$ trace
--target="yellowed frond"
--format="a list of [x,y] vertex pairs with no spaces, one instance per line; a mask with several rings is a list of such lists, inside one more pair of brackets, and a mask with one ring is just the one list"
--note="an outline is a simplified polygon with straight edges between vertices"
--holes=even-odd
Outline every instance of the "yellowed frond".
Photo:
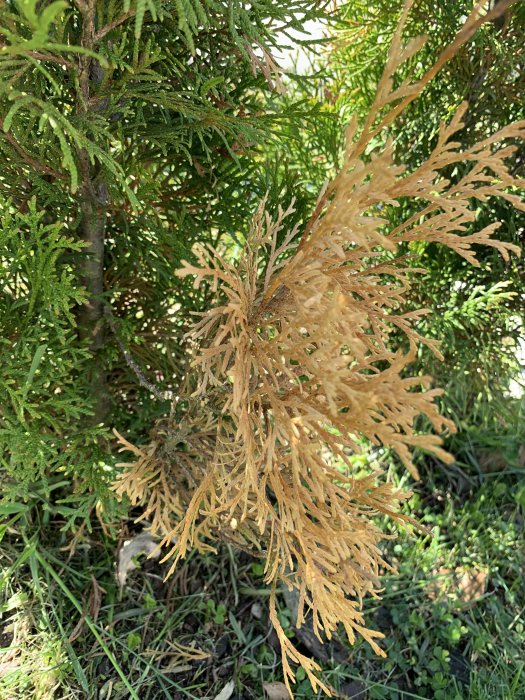
[[[394,161],[392,142],[370,153],[372,140],[420,93],[437,71],[473,33],[482,20],[476,10],[424,79],[392,89],[395,70],[423,47],[423,37],[402,44],[402,28],[410,6],[408,2],[369,116],[359,133],[355,123],[349,128],[343,168],[321,194],[315,212],[303,231],[287,225],[294,206],[270,214],[263,199],[253,219],[251,233],[237,262],[208,246],[195,247],[195,264],[185,263],[178,276],[194,276],[195,286],[205,283],[216,293],[217,303],[202,315],[187,338],[194,355],[187,416],[178,424],[160,422],[150,445],[139,450],[120,438],[124,448],[135,453],[134,464],[127,464],[115,489],[143,507],[152,529],[161,534],[173,566],[193,548],[204,549],[214,540],[222,539],[265,559],[265,581],[271,586],[270,617],[282,646],[283,668],[287,687],[295,679],[291,663],[302,664],[313,686],[329,692],[316,676],[319,666],[296,650],[282,630],[276,613],[275,586],[281,583],[298,590],[298,626],[310,615],[315,633],[323,641],[342,623],[351,643],[361,635],[379,655],[381,634],[368,629],[361,609],[364,596],[379,595],[380,570],[390,569],[378,546],[385,536],[373,521],[381,513],[398,522],[407,522],[398,505],[411,494],[398,492],[378,474],[356,477],[350,460],[361,439],[393,450],[416,479],[418,475],[411,458],[414,448],[425,450],[446,462],[452,457],[443,450],[438,435],[455,427],[440,415],[434,401],[440,390],[432,388],[430,377],[410,377],[409,367],[421,342],[439,354],[438,344],[421,337],[413,327],[425,310],[408,313],[402,309],[412,276],[420,272],[398,250],[400,242],[429,241],[448,246],[476,265],[474,245],[494,246],[504,257],[518,248],[493,238],[497,222],[472,235],[467,233],[476,216],[475,202],[498,196],[524,210],[519,194],[524,185],[509,173],[504,162],[514,149],[507,141],[525,137],[525,121],[513,124],[463,152],[453,139],[460,129],[467,106],[463,104],[447,125],[443,124],[435,147],[426,162],[410,173]],[[407,197],[421,203],[420,212],[391,228],[386,212]],[[469,163],[468,172],[453,186],[443,173],[455,163]],[[407,337],[407,351],[392,349],[388,336],[395,328]],[[418,435],[415,424],[424,415],[437,434]]]

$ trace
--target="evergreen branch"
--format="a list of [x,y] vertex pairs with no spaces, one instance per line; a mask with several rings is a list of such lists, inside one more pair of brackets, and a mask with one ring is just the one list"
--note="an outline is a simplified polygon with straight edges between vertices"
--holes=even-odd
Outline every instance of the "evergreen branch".
[[95,31],[94,38],[94,43],[97,43],[105,36],[111,31],[135,15],[136,11],[135,9],[131,9],[121,15],[111,22],[107,24],[96,32]]
[[[442,52],[433,65],[409,90],[409,86],[405,84],[397,91],[386,94],[389,74],[393,67],[400,67],[389,58],[385,67],[384,73],[379,83],[376,99],[371,108],[360,137],[354,147],[356,155],[360,155],[365,145],[385,128],[391,125],[398,116],[404,112],[407,108],[450,60],[454,57],[462,46],[469,42],[477,31],[482,25],[499,17],[518,0],[502,0],[484,15],[480,13],[483,3],[477,3],[475,7],[454,39]],[[403,13],[392,43],[392,48],[400,46],[402,31],[414,0],[407,0],[404,7]],[[376,127],[373,126],[381,106],[393,103],[396,98],[401,98],[397,104],[389,110]]]
[[[49,53],[36,50],[29,50],[25,51],[21,50],[20,54],[30,56],[36,59],[56,63],[64,66],[70,69],[74,69],[74,64],[66,59],[62,57],[53,55]],[[10,46],[4,42],[0,40],[0,49],[4,49],[6,53],[10,53]]]
[[36,170],[57,179],[66,179],[65,175],[58,172],[49,166],[42,163],[29,154],[18,142],[12,133],[4,131],[4,122],[0,117],[0,128],[3,137],[16,151],[24,160],[29,165]]
[[104,307],[104,312],[105,316],[117,343],[127,364],[137,377],[139,384],[150,392],[160,401],[165,401],[170,399],[168,392],[162,392],[153,384],[149,382],[127,348],[125,346],[119,335],[112,310],[110,306],[106,304]]
[[75,68],[74,64],[70,61],[62,57],[56,56],[52,54],[42,52],[35,50],[27,51],[27,55],[39,60],[55,63],[59,65],[62,65],[70,69],[70,70]]

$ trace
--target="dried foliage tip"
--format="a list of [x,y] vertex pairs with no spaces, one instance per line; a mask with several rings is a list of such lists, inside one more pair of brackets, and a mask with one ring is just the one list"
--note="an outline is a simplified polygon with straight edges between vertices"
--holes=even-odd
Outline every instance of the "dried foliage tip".
[[[512,124],[462,153],[454,136],[461,130],[466,104],[460,106],[448,124],[443,124],[430,158],[411,173],[394,162],[392,141],[364,156],[371,143],[421,91],[438,70],[472,34],[483,19],[475,10],[451,45],[422,79],[393,88],[393,76],[402,64],[422,47],[424,39],[416,38],[403,45],[401,34],[409,7],[407,3],[370,115],[359,131],[356,122],[349,127],[343,168],[321,195],[313,217],[304,230],[287,226],[294,205],[272,217],[262,201],[253,219],[251,233],[237,261],[208,246],[196,247],[194,264],[185,263],[179,276],[193,275],[197,286],[206,282],[216,292],[217,302],[194,326],[187,342],[194,355],[184,416],[159,423],[152,444],[141,450],[121,440],[137,459],[126,467],[115,488],[142,507],[154,530],[162,534],[174,567],[192,548],[209,549],[209,540],[224,539],[265,559],[265,580],[271,587],[269,615],[282,647],[284,677],[289,690],[294,679],[292,664],[302,664],[314,688],[330,691],[317,677],[318,665],[297,651],[282,629],[276,611],[276,588],[279,583],[298,590],[297,626],[310,615],[318,639],[330,638],[341,622],[351,643],[360,635],[380,654],[384,654],[376,641],[384,635],[367,628],[362,611],[363,597],[379,595],[379,574],[389,568],[378,547],[385,535],[373,521],[377,514],[407,522],[398,505],[409,495],[380,480],[378,473],[357,478],[350,459],[362,440],[394,451],[416,479],[412,450],[420,448],[447,462],[452,458],[441,448],[439,435],[419,434],[416,424],[423,415],[438,434],[455,427],[440,415],[433,401],[439,393],[428,377],[410,376],[410,365],[421,342],[440,355],[436,342],[420,337],[415,327],[424,310],[405,312],[402,305],[412,276],[420,272],[404,253],[407,245],[417,241],[445,244],[476,266],[474,244],[493,246],[506,258],[517,247],[493,238],[497,222],[475,233],[467,233],[476,220],[475,202],[498,196],[525,210],[519,191],[525,184],[509,174],[505,162],[515,147],[507,142],[525,136],[525,121]],[[420,211],[392,229],[387,212],[406,197],[422,202]],[[453,186],[445,175],[455,164],[469,164],[464,175]],[[407,338],[406,349],[392,349],[389,337],[394,328]]]

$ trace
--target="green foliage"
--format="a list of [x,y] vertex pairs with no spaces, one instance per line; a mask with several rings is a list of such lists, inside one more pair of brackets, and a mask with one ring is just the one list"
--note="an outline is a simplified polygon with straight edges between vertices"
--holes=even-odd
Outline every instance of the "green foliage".
[[[198,240],[234,251],[260,198],[267,192],[269,210],[296,197],[296,221],[307,219],[320,187],[339,164],[344,126],[352,114],[364,119],[402,3],[356,0],[339,7],[336,52],[323,55],[316,74],[285,79],[287,95],[270,89],[278,80],[270,57],[311,19],[326,17],[324,5],[310,0],[240,2],[220,0],[112,0],[108,2],[5,0],[0,15],[0,399],[0,547],[0,641],[16,632],[16,667],[0,674],[1,697],[102,697],[104,693],[142,699],[213,696],[233,677],[239,696],[263,697],[262,682],[281,679],[279,662],[265,623],[249,611],[264,591],[257,589],[258,566],[225,552],[216,558],[188,559],[175,588],[162,587],[146,562],[123,593],[114,580],[114,541],[101,531],[93,513],[116,524],[116,504],[108,489],[118,459],[109,429],[114,425],[133,442],[145,441],[152,422],[168,410],[138,377],[123,348],[149,384],[175,395],[187,363],[179,342],[194,314],[206,308],[210,291],[173,278],[173,272]],[[486,251],[479,269],[467,268],[458,257],[430,245],[420,252],[430,273],[414,279],[412,300],[432,310],[418,330],[444,341],[445,364],[422,352],[417,371],[434,374],[446,391],[441,407],[460,427],[448,443],[466,472],[437,470],[406,511],[434,528],[435,539],[405,538],[388,550],[389,559],[400,566],[400,577],[386,576],[384,601],[392,620],[387,662],[378,662],[364,646],[354,651],[350,664],[325,663],[326,682],[341,690],[357,678],[371,698],[399,698],[409,678],[410,697],[522,699],[525,675],[519,659],[524,631],[522,572],[524,489],[514,476],[522,474],[523,402],[509,399],[510,382],[520,369],[515,349],[523,327],[523,262],[506,265]],[[463,98],[471,99],[470,117],[461,137],[464,145],[524,115],[524,5],[516,3],[503,20],[484,26],[394,128],[396,156],[412,169],[422,162],[435,140],[437,125]],[[85,238],[86,201],[100,207],[105,225],[103,302],[111,310],[112,326],[102,320],[104,340],[95,351],[77,329],[92,294],[86,287],[85,263],[93,258]],[[491,592],[471,610],[460,610],[452,601],[432,602],[425,592],[437,566],[484,566],[490,570]],[[471,2],[435,3],[417,2],[406,33],[428,33],[427,64],[453,35]],[[505,204],[489,202],[479,212],[479,228],[487,219],[503,221],[502,238],[519,242],[524,223]],[[174,643],[199,645],[213,657],[226,636],[229,655],[217,665],[179,661],[170,669]],[[103,425],[97,424],[91,384],[94,367],[103,367],[109,406]],[[96,579],[104,590],[99,616],[75,631]],[[467,689],[460,685],[452,670],[458,654],[473,661]],[[92,37],[85,36],[83,7],[95,7]],[[299,672],[296,698],[315,696]],[[284,607],[280,618],[290,637],[297,634]],[[70,561],[63,549],[71,543],[64,529],[76,530]],[[512,167],[523,172],[522,146]],[[426,66],[407,63],[406,70],[419,73]],[[461,485],[463,502],[451,497]]]
[[[284,107],[269,84],[276,81],[270,52],[305,21],[324,14],[324,8],[312,0],[244,3],[215,0],[116,0],[112,2],[39,2],[35,0],[6,0],[0,18],[0,175],[2,283],[1,311],[3,324],[0,428],[5,498],[29,497],[31,489],[39,491],[38,502],[58,484],[53,513],[72,526],[76,518],[90,518],[95,506],[111,513],[116,503],[107,488],[117,459],[108,427],[116,426],[136,443],[144,440],[155,418],[166,412],[168,404],[157,397],[177,392],[187,360],[181,349],[181,338],[193,314],[206,307],[208,292],[174,280],[173,272],[197,240],[217,244],[220,234],[232,241],[243,235],[255,205],[268,189],[274,204],[290,194],[286,173],[266,162],[265,146],[280,147],[291,140],[282,125],[301,119],[316,125],[316,107],[289,100]],[[97,270],[92,237],[103,237],[103,259]],[[306,194],[296,216],[306,216],[310,199]]]
[[[404,537],[391,548],[392,561],[399,567],[399,576],[386,578],[382,607],[375,606],[376,619],[389,631],[388,658],[380,671],[383,682],[369,691],[371,698],[403,698],[403,688],[423,697],[434,697],[449,700],[468,698],[480,700],[489,694],[496,698],[522,698],[523,680],[511,659],[518,655],[523,632],[520,611],[524,594],[517,582],[522,561],[520,550],[523,545],[520,527],[521,511],[512,498],[512,476],[492,480],[470,492],[463,491],[460,497],[441,491],[436,481],[419,490],[410,505],[411,513],[418,512],[422,520],[432,531],[432,536],[417,542],[410,536]],[[468,603],[462,601],[461,577],[454,578],[453,572],[459,568],[463,572],[485,572],[488,578],[487,588],[479,588]],[[364,646],[359,649],[357,663],[360,669],[376,661]],[[444,591],[437,598],[432,591]]]
[[103,477],[96,442],[103,433],[97,429],[82,426],[90,412],[90,406],[83,397],[82,371],[89,358],[88,349],[74,338],[74,307],[85,302],[85,293],[75,284],[74,259],[83,250],[83,244],[65,235],[61,223],[44,223],[44,214],[38,211],[35,199],[29,201],[27,213],[15,212],[8,201],[0,213],[0,322],[3,332],[0,348],[0,390],[1,404],[0,441],[3,468],[9,480],[3,494],[11,487],[18,493],[27,493],[28,485],[39,480],[48,472],[63,473],[94,483]]

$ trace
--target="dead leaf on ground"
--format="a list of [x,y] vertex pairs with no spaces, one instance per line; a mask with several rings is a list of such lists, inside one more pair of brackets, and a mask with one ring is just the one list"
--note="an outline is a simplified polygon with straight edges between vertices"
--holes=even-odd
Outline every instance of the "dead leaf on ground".
[[491,452],[486,452],[482,453],[478,460],[482,473],[491,473],[501,471],[508,466],[508,460],[501,451],[493,451]]
[[261,620],[263,616],[263,612],[262,605],[258,602],[254,602],[251,607],[250,610],[252,616],[258,620]]
[[160,553],[157,540],[148,532],[144,531],[131,539],[124,542],[118,553],[117,578],[121,589],[125,585],[129,572],[138,568],[135,562],[135,558],[143,554],[157,558],[159,557]]
[[264,690],[267,695],[268,700],[289,700],[289,694],[287,689],[284,683],[280,682],[264,682],[263,685]]
[[108,679],[99,690],[98,699],[101,700],[110,700],[113,690],[115,683],[115,679]]
[[173,641],[172,646],[174,648],[175,652],[180,658],[193,661],[200,661],[206,659],[210,657],[210,653],[204,651],[195,647],[195,642],[193,642],[189,645],[184,645]]
[[234,691],[235,685],[233,681],[229,681],[224,687],[219,694],[215,696],[214,700],[228,700],[232,695]]
[[12,673],[20,669],[20,666],[18,662],[13,660],[14,661],[9,661],[0,663],[0,678],[7,675]]
[[174,674],[186,672],[191,670],[194,668],[189,664],[182,664],[171,661],[166,667],[162,669],[162,672],[166,674],[167,673]]
[[[196,647],[193,641],[190,646],[173,642],[169,651],[160,652],[157,650],[148,649],[143,653],[151,658],[154,658],[158,664],[167,657],[170,657],[169,668],[180,664],[184,662],[202,661],[210,658],[210,653],[202,650]],[[163,670],[166,672],[168,667]]]
[[433,571],[435,579],[428,584],[427,589],[427,595],[431,600],[440,601],[450,598],[454,598],[463,604],[466,608],[471,607],[485,594],[487,587],[489,572],[484,569],[467,569],[463,567],[457,567],[456,569],[442,568]]

